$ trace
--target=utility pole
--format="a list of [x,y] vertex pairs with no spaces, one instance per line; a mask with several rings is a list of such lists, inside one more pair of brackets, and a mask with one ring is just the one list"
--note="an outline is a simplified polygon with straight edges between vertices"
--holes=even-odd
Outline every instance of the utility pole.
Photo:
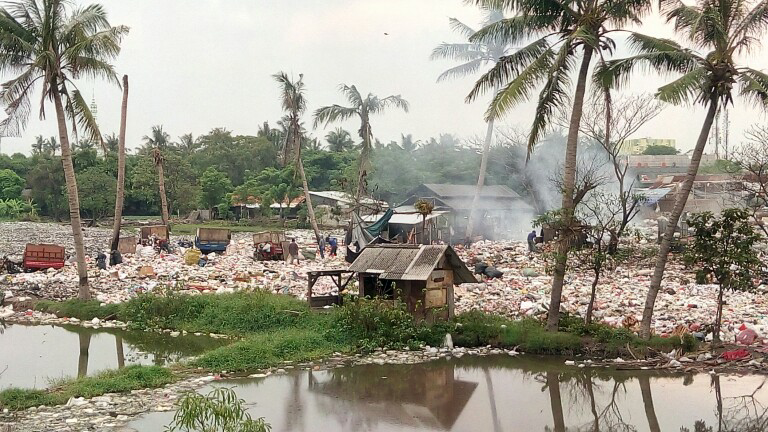
[[724,130],[724,158],[727,159],[729,158],[729,128],[730,124],[727,106],[724,110],[723,128]]

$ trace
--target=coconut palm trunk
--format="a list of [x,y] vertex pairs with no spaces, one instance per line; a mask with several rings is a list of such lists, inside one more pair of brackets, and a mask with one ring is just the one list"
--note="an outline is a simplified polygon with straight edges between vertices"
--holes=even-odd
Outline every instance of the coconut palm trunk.
[[117,250],[119,241],[121,226],[124,201],[125,171],[125,140],[127,113],[128,85],[128,75],[123,75],[123,95],[121,107],[121,116],[118,143],[118,162],[117,183],[115,209],[113,231],[112,237],[111,250]]
[[641,324],[640,335],[644,338],[649,338],[651,333],[651,324],[656,298],[660,289],[662,280],[675,231],[688,199],[700,164],[702,155],[718,108],[718,100],[716,96],[710,99],[708,110],[693,152],[684,182],[678,191],[674,207],[661,243],[643,313]]
[[650,384],[650,378],[644,374],[637,377],[640,385],[643,404],[650,431],[653,432],[660,432],[661,430],[655,410],[652,395]]
[[[300,174],[304,191],[306,204],[307,204],[307,215],[315,235],[315,236],[319,246],[321,243],[321,236],[315,215],[312,203],[307,180],[303,164],[300,157],[297,162],[297,167]],[[321,258],[324,257],[324,251],[320,248],[320,254]]]
[[372,145],[371,140],[372,136],[370,123],[368,122],[367,118],[363,118],[360,133],[363,139],[359,162],[358,183],[356,198],[357,207],[356,211],[359,215],[362,200],[366,195],[366,180],[368,168],[370,164],[371,150]]
[[161,213],[162,221],[163,225],[168,225],[169,221],[169,214],[166,191],[165,188],[164,167],[163,166],[164,162],[159,150],[156,149],[155,163],[158,177],[158,185],[161,203]]
[[[72,158],[70,144],[68,139],[67,126],[64,110],[60,93],[57,91],[52,91],[56,113],[58,129],[61,146],[61,159],[64,172],[69,208],[70,222],[72,228],[79,282],[79,287],[78,298],[85,300],[90,299],[90,293],[88,283],[88,279],[83,238],[83,233],[81,225],[80,208],[77,184]],[[57,81],[55,78],[51,80],[53,88],[57,88]]]
[[584,45],[584,50],[575,91],[567,141],[564,168],[564,186],[562,202],[563,222],[565,228],[561,232],[557,247],[556,260],[552,285],[550,305],[547,322],[547,331],[557,331],[559,320],[559,312],[568,254],[572,240],[572,229],[574,222],[574,193],[576,174],[578,138],[587,78],[593,50],[589,45]]
[[[476,209],[479,204],[479,200],[485,181],[489,153],[493,135],[494,121],[495,120],[491,119],[487,122],[487,130],[483,146],[483,150],[477,184],[470,209],[467,227],[465,235],[466,239],[471,239],[473,234],[474,226],[477,215]],[[498,88],[495,89],[494,94],[498,92]]]

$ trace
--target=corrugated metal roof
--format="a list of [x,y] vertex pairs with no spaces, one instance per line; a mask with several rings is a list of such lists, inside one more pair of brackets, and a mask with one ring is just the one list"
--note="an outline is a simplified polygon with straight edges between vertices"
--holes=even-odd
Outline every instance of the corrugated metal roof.
[[[461,197],[474,196],[476,185],[439,184],[424,184],[425,187],[433,191],[437,196],[444,197]],[[480,195],[486,197],[520,198],[518,194],[504,185],[486,185],[482,187]]]
[[454,284],[476,282],[476,279],[451,247],[446,245],[374,245],[365,248],[348,270],[355,272],[378,274],[381,279],[404,280],[427,280],[442,256],[446,254],[447,260],[454,272]]

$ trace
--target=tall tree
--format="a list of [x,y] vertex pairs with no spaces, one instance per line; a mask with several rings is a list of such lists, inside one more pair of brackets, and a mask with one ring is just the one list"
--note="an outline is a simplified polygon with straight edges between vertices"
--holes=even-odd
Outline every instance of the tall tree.
[[343,128],[337,127],[336,129],[326,134],[325,138],[328,143],[330,151],[335,152],[343,152],[351,150],[354,146],[354,141],[353,141],[349,132]]
[[[318,245],[320,244],[322,239],[315,215],[314,209],[312,203],[308,183],[301,156],[301,141],[302,137],[301,116],[306,109],[307,101],[304,95],[303,73],[299,75],[299,80],[293,82],[284,72],[280,72],[272,76],[279,84],[281,88],[281,97],[282,107],[286,114],[287,125],[286,144],[292,146],[292,154],[295,154],[295,162],[297,170],[301,177],[307,208],[308,217],[316,238]],[[324,251],[320,248],[320,255],[324,258]]]
[[314,127],[323,124],[327,125],[332,122],[344,121],[353,117],[359,117],[361,126],[358,132],[362,142],[359,163],[357,192],[356,197],[358,203],[366,194],[366,179],[370,163],[373,140],[372,130],[369,115],[382,113],[389,107],[397,107],[408,113],[409,103],[399,95],[392,95],[381,99],[370,93],[364,98],[354,85],[350,86],[341,83],[339,89],[346,97],[350,106],[331,105],[322,107],[316,110],[314,114]]
[[41,104],[39,114],[41,119],[45,118],[45,101],[53,102],[56,115],[69,208],[79,279],[79,298],[90,298],[81,224],[79,199],[68,133],[68,121],[74,130],[78,127],[90,138],[101,141],[101,135],[93,115],[73,80],[83,77],[103,78],[119,85],[119,80],[110,62],[120,53],[120,40],[129,30],[125,26],[110,26],[104,8],[97,4],[74,8],[70,2],[55,0],[19,0],[5,3],[0,10],[0,66],[4,72],[15,74],[14,78],[2,84],[0,103],[4,104],[7,117],[0,124],[0,135],[7,136],[17,135],[26,127],[31,109],[31,98],[36,84],[42,84]]
[[128,84],[128,76],[124,75],[122,80],[123,82],[123,93],[121,107],[121,115],[117,151],[118,161],[117,182],[114,221],[111,246],[111,250],[117,250],[119,241],[124,203],[125,187],[125,165],[126,161],[125,146],[125,140],[127,116]]
[[[552,121],[558,107],[572,103],[564,163],[564,185],[562,197],[562,228],[558,244],[547,324],[548,331],[556,331],[558,327],[560,305],[568,253],[574,237],[574,199],[579,131],[590,66],[595,55],[602,61],[604,54],[611,54],[616,43],[611,39],[612,33],[629,23],[639,23],[642,16],[650,10],[651,2],[647,0],[542,1],[538,0],[473,0],[478,5],[515,12],[516,16],[493,23],[472,35],[469,41],[476,42],[504,41],[512,45],[535,39],[512,54],[503,56],[494,67],[480,78],[466,100],[472,101],[484,92],[501,88],[494,95],[486,114],[486,120],[498,118],[522,102],[528,100],[534,89],[543,83],[543,88],[540,93],[528,142],[528,158]],[[579,54],[581,58],[573,97],[569,97],[570,82]]]
[[165,159],[164,152],[169,146],[170,135],[163,131],[163,127],[160,125],[152,127],[152,132],[150,136],[144,136],[145,144],[145,148],[150,151],[156,169],[158,180],[158,186],[161,203],[161,211],[162,223],[166,226],[169,222],[169,214],[164,171],[164,163]]
[[[431,56],[432,59],[448,59],[460,61],[461,64],[445,71],[438,78],[438,82],[451,78],[473,75],[481,68],[491,65],[495,65],[503,56],[508,55],[513,48],[512,44],[508,43],[502,38],[496,38],[481,42],[443,43],[434,49]],[[490,147],[493,139],[494,123],[494,117],[487,118],[487,126],[477,183],[473,198],[465,235],[467,239],[471,238],[473,233],[479,200],[485,181]],[[449,18],[451,28],[468,40],[476,33],[474,29],[455,18]],[[486,27],[503,19],[503,14],[497,9],[486,9],[486,15],[482,25]],[[498,90],[498,84],[494,89],[494,95]]]
[[193,154],[199,150],[202,146],[201,142],[193,137],[192,133],[188,133],[180,136],[178,142],[176,146],[185,156],[189,156]]
[[750,9],[749,4],[740,0],[700,0],[694,5],[687,5],[677,0],[662,2],[662,9],[668,22],[674,23],[675,30],[684,36],[693,49],[686,48],[672,40],[655,38],[634,33],[630,34],[628,42],[639,53],[635,56],[609,62],[599,67],[596,77],[604,87],[618,87],[627,83],[631,72],[638,67],[647,66],[661,72],[681,74],[682,76],[658,89],[657,96],[662,101],[678,105],[690,102],[703,105],[707,110],[685,178],[678,191],[667,229],[662,239],[645,305],[641,327],[641,336],[649,338],[655,302],[662,280],[675,229],[679,222],[695,180],[709,133],[718,109],[733,103],[733,87],[738,84],[740,95],[764,109],[768,108],[768,74],[737,64],[737,55],[748,53],[758,42],[768,26],[768,1],[763,0]]

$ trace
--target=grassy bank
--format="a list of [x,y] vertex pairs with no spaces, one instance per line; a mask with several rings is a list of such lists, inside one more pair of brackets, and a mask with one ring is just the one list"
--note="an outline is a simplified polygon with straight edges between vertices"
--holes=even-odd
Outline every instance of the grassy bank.
[[[221,333],[240,336],[240,340],[207,352],[192,361],[190,365],[212,371],[244,372],[279,366],[285,361],[304,362],[322,359],[336,353],[369,352],[378,348],[417,348],[424,345],[439,346],[446,333],[451,333],[455,346],[514,348],[530,354],[566,355],[585,354],[604,357],[629,354],[643,355],[653,350],[666,352],[678,348],[690,351],[695,348],[695,341],[689,336],[683,339],[654,337],[649,341],[640,339],[627,329],[618,329],[598,324],[584,325],[580,317],[563,316],[559,332],[547,332],[540,322],[532,319],[514,320],[477,311],[459,314],[452,321],[430,324],[412,319],[402,304],[376,300],[347,301],[343,307],[320,312],[310,310],[306,303],[290,297],[263,292],[192,296],[166,291],[140,295],[121,305],[100,306],[94,301],[40,302],[37,309],[82,319],[116,317],[137,329],[156,328]],[[169,369],[136,366],[63,383],[48,391],[12,389],[0,393],[0,404],[11,409],[21,409],[31,406],[63,403],[71,396],[91,397],[100,394],[162,385],[174,379]]]
[[49,390],[39,390],[12,388],[0,392],[0,406],[13,410],[19,410],[42,405],[57,405],[66,403],[70,397],[80,397],[89,398],[109,393],[118,393],[147,388],[157,388],[176,380],[170,369],[157,366],[142,366],[137,365],[126,367],[122,369],[106,371],[91,377],[86,377],[62,381],[54,384]]
[[171,227],[172,234],[179,235],[194,235],[198,228],[227,228],[234,232],[258,232],[272,230],[296,229],[296,220],[288,221],[284,227],[282,223],[275,221],[262,221],[254,224],[232,222],[219,220],[196,224],[185,224],[187,223],[177,224],[173,223]]

